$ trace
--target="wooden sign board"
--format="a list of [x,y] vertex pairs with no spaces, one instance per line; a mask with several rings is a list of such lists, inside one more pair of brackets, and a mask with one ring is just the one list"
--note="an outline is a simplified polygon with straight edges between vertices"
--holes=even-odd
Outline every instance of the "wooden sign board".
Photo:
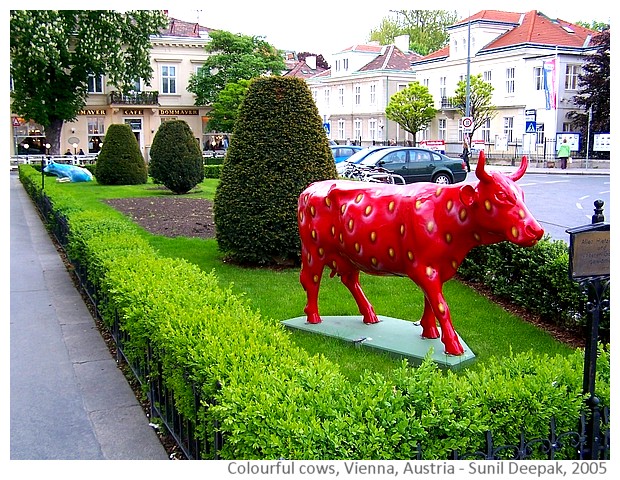
[[610,231],[609,224],[603,223],[594,224],[567,230],[570,235],[569,264],[569,275],[571,279],[576,280],[589,277],[610,276]]

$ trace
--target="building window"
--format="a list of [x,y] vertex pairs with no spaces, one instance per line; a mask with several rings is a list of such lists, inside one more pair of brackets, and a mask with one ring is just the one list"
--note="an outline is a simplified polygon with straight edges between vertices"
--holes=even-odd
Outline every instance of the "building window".
[[536,126],[536,143],[539,144],[544,144],[544,124],[537,123]]
[[361,142],[362,134],[362,123],[360,119],[355,119],[354,122],[354,140],[360,140]]
[[104,139],[105,133],[105,117],[88,117],[87,120],[88,144],[88,153],[97,153],[99,152]]
[[505,136],[506,134],[507,142],[509,143],[513,142],[513,122],[514,118],[512,117],[504,117],[504,127],[503,132]]
[[506,70],[506,93],[510,94],[515,92],[515,85],[514,81],[515,75],[515,69],[513,68],[509,68],[507,69]]
[[330,99],[330,89],[328,88],[327,87],[324,91],[324,98],[325,106],[328,107],[329,107]]
[[539,91],[544,90],[544,85],[543,68],[541,67],[534,67],[533,71],[534,77],[534,84],[535,90]]
[[132,86],[132,90],[135,92],[141,92],[141,83],[140,79],[135,79]]
[[92,94],[97,93],[103,93],[103,75],[92,75],[92,74],[88,76],[88,93]]
[[369,137],[371,141],[375,141],[377,138],[377,120],[375,119],[370,119],[368,123],[368,125]]
[[338,121],[337,128],[338,126],[338,139],[342,140],[345,139],[345,132],[346,134],[345,125],[345,121],[341,119]]
[[442,99],[447,97],[447,91],[446,87],[447,83],[447,77],[440,77],[440,98],[442,98]]
[[568,122],[562,124],[562,131],[565,132],[573,132],[574,130],[573,124]]
[[491,83],[491,77],[492,79],[491,71],[487,71],[483,72],[483,80],[487,83]]
[[336,60],[335,63],[335,70],[336,72],[340,71],[340,60]]
[[568,64],[566,66],[565,89],[568,90],[577,90],[578,86],[579,69],[579,65],[572,65]]
[[447,119],[439,119],[438,122],[438,127],[439,139],[442,140],[446,140],[447,138]]
[[169,65],[161,65],[161,77],[162,93],[167,94],[175,94],[177,90],[176,89],[176,67]]
[[487,119],[481,128],[482,139],[483,139],[485,143],[490,143],[491,133],[491,125],[490,119]]
[[374,83],[373,82],[370,86],[370,103],[371,105],[375,105],[376,103],[376,84]]
[[354,97],[355,99],[355,103],[356,105],[360,105],[361,103],[361,86],[357,85],[354,87],[355,93]]
[[341,107],[344,106],[344,86],[343,88],[342,86],[338,88],[338,100],[339,104]]
[[348,71],[348,59],[344,58],[346,59],[343,59],[343,69],[344,71]]
[[428,88],[429,88],[429,80],[430,79],[427,78],[423,79],[422,84],[424,86]]
[[318,89],[314,88],[312,88],[311,93],[312,91],[312,96],[315,103],[316,104],[318,104]]

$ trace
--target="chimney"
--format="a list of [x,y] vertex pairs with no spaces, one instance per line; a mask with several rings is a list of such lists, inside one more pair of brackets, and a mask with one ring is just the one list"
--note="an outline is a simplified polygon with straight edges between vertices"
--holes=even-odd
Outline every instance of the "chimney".
[[394,42],[395,46],[400,50],[405,53],[409,52],[410,51],[409,42],[409,35],[402,35],[395,37]]
[[316,63],[317,57],[315,56],[307,56],[305,59],[305,61],[308,67],[313,70],[316,70],[317,61]]

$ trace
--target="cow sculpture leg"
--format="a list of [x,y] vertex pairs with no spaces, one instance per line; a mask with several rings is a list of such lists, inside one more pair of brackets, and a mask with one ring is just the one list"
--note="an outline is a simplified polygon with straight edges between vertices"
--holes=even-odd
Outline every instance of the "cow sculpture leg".
[[372,324],[377,323],[380,321],[368,299],[364,293],[359,282],[359,270],[351,269],[348,271],[340,274],[342,283],[347,287],[352,294],[357,304],[359,310],[363,317],[363,322],[366,324]]
[[460,355],[465,352],[453,327],[449,308],[442,292],[442,285],[437,279],[420,282],[420,286],[425,293],[425,301],[424,310],[421,321],[421,325],[423,330],[422,337],[427,338],[435,338],[439,337],[435,319],[438,319],[441,329],[441,340],[445,348],[445,353],[452,355]]
[[307,316],[307,322],[313,324],[321,323],[321,319],[318,312],[318,293],[323,270],[323,264],[313,267],[307,259],[308,257],[308,252],[304,249],[302,249],[302,267],[300,273],[300,283],[306,292],[307,298],[307,302],[304,311]]

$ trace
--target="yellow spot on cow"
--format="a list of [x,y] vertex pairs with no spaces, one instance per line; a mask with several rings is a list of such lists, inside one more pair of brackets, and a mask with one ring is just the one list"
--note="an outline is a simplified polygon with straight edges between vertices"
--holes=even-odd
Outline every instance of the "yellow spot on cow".
[[303,211],[301,211],[299,212],[299,216],[300,222],[304,223],[303,222],[304,220],[304,216]]
[[343,236],[341,232],[339,235],[339,239],[340,243],[343,243]]
[[453,202],[452,200],[448,200],[447,204],[446,205],[447,210],[450,211],[453,207]]
[[478,233],[474,233],[474,237],[476,241],[480,241],[480,237]]
[[360,192],[356,197],[355,202],[358,203],[362,200],[363,196],[362,192],[361,194]]
[[452,239],[452,235],[449,233],[448,232],[445,236],[445,239],[447,243],[451,243]]
[[368,215],[372,212],[372,206],[368,205],[365,209],[365,214]]
[[324,254],[324,249],[323,247],[319,247],[318,252],[320,256],[323,256]]
[[370,236],[370,240],[374,243],[377,237],[377,235],[375,231],[371,232]]
[[413,261],[414,260],[414,256],[412,252],[410,251],[408,251],[407,254],[408,259],[411,261]]
[[441,195],[443,189],[440,187],[436,190],[435,195],[436,197],[437,195],[437,197]]
[[433,221],[428,221],[427,225],[426,226],[427,230],[429,233],[433,231],[435,225]]
[[340,210],[342,215],[343,213],[344,215],[346,208],[346,204],[342,204]]
[[523,209],[519,209],[519,212],[518,213],[520,218],[523,219],[525,218],[525,213]]
[[403,224],[401,224],[400,229],[400,234],[403,235],[404,235],[405,231],[405,225]]
[[317,236],[316,230],[312,230],[311,235],[314,240],[315,238],[316,240]]
[[395,203],[394,201],[390,201],[390,203],[388,205],[388,210],[389,212],[393,212],[395,207]]
[[316,212],[314,205],[313,204],[310,208],[310,212],[313,217],[315,216]]
[[372,257],[371,260],[372,265],[376,267],[378,263],[377,259],[374,257]]
[[395,256],[395,251],[394,249],[390,247],[388,250],[388,253],[391,258],[394,258]]
[[442,302],[438,305],[438,309],[441,314],[444,314],[445,312],[445,308]]
[[333,269],[336,269],[337,265],[335,259],[333,262],[332,260],[332,265]]
[[358,252],[359,254],[361,247],[360,245],[357,241],[354,245],[356,252]]
[[351,232],[353,229],[354,223],[353,219],[350,219],[348,223],[348,227]]
[[458,264],[456,260],[452,260],[451,264],[454,269],[456,270],[458,266]]
[[488,199],[484,201],[484,205],[486,210],[489,211],[491,210],[491,203]]
[[331,199],[328,197],[326,197],[325,199],[325,203],[329,208],[331,205]]
[[332,236],[335,236],[335,227],[333,224],[331,227],[331,232]]
[[518,236],[518,230],[514,225],[511,230],[511,232],[513,236],[513,237],[517,238]]
[[307,262],[310,263],[312,259],[311,254],[309,251],[307,254]]
[[415,207],[417,210],[421,208],[422,204],[421,200],[416,200]]
[[314,275],[313,278],[314,283],[318,283],[319,279],[318,275]]
[[433,275],[433,269],[429,266],[427,266],[426,269],[426,274],[429,278],[430,277]]
[[463,208],[462,208],[459,213],[459,217],[463,222],[467,217],[467,210]]

